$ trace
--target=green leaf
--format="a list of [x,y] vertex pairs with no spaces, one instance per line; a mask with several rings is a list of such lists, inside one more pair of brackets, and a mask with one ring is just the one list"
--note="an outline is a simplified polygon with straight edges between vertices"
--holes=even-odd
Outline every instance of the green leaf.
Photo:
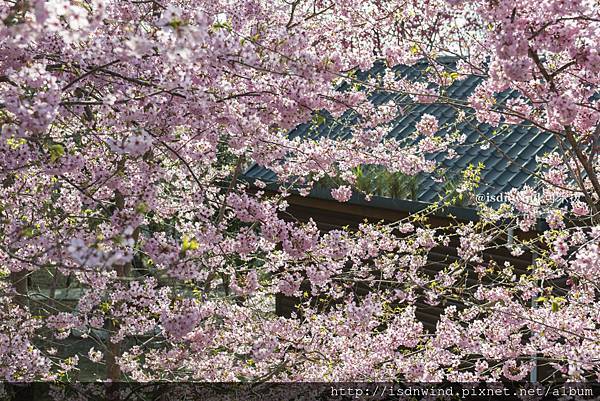
[[322,115],[318,113],[313,118],[313,123],[318,126],[322,125],[326,122],[326,118]]
[[172,20],[167,24],[167,25],[173,28],[173,29],[177,29],[183,25],[184,25],[184,21],[180,20],[176,18]]
[[51,162],[55,162],[61,158],[65,154],[65,150],[63,146],[60,144],[54,144],[49,147],[50,157]]
[[199,247],[199,243],[194,239],[189,239],[188,237],[184,236],[183,238],[182,251],[185,252],[189,250],[197,250]]
[[135,209],[137,213],[142,214],[144,214],[148,212],[149,208],[146,202],[140,202],[136,207]]
[[106,301],[100,304],[100,308],[104,313],[108,312],[111,308],[111,306],[110,302]]

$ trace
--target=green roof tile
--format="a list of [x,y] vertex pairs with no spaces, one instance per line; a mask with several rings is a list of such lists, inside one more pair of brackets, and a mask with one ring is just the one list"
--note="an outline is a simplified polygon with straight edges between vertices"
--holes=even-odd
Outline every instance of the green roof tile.
[[[485,167],[482,173],[482,180],[477,192],[495,194],[506,192],[513,188],[519,188],[526,184],[533,185],[533,178],[530,173],[536,167],[535,158],[555,149],[555,140],[551,134],[530,126],[520,125],[510,125],[499,133],[493,134],[500,129],[475,121],[458,124],[459,130],[468,137],[464,143],[456,147],[457,157],[449,161],[440,154],[429,157],[441,163],[446,168],[449,180],[458,177],[461,170],[470,164],[477,165],[482,162]],[[416,103],[403,115],[398,116],[392,123],[388,137],[415,143],[413,139],[409,138],[421,116],[426,113],[436,116],[441,124],[454,122],[457,113],[454,107],[444,103],[422,104]],[[325,121],[321,126],[311,129],[311,123],[301,124],[289,133],[289,137],[298,137],[347,139],[351,136],[350,128],[336,124],[328,113],[322,111]],[[476,87],[484,79],[476,76],[470,76],[464,79],[455,81],[448,89],[447,94],[455,99],[466,101]],[[432,177],[419,175],[418,200],[424,202],[436,201],[443,190],[443,184],[434,181]],[[246,171],[245,176],[248,180],[259,179],[268,182],[276,181],[275,174],[262,166],[255,164]],[[414,66],[399,65],[393,68],[400,76],[418,80],[427,64],[421,63]],[[370,101],[377,105],[390,100],[406,102],[406,95],[377,92],[370,97]],[[357,77],[362,80],[383,72],[385,67],[379,63],[367,72],[357,72]],[[356,121],[356,115],[347,111],[342,117],[349,125]],[[487,150],[480,147],[482,135],[488,138],[492,137],[492,143]],[[498,99],[516,96],[515,92],[506,92],[498,95]],[[466,109],[468,117],[473,116],[473,110]],[[447,59],[448,65],[452,66],[452,59]],[[339,90],[345,90],[343,84]]]

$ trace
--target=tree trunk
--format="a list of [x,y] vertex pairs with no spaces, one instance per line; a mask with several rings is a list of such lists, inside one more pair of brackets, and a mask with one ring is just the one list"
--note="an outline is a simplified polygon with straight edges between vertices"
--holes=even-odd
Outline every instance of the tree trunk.
[[10,273],[10,281],[12,285],[15,289],[17,293],[15,297],[15,301],[19,306],[26,307],[28,306],[28,298],[27,296],[28,292],[27,277],[28,271],[23,269],[19,271]]

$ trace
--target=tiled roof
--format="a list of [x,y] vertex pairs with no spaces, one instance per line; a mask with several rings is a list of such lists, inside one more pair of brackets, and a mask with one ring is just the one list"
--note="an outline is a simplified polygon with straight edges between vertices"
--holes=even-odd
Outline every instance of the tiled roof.
[[[455,181],[459,179],[461,171],[470,164],[477,166],[480,162],[485,166],[482,171],[480,185],[476,192],[484,195],[490,205],[498,205],[493,199],[500,199],[499,194],[506,192],[513,188],[520,188],[525,184],[533,185],[532,173],[536,168],[536,156],[541,156],[555,149],[555,140],[551,134],[540,130],[530,125],[511,125],[501,124],[499,128],[475,121],[473,109],[466,109],[466,119],[459,123],[457,121],[458,110],[452,105],[435,102],[430,104],[410,102],[406,95],[379,91],[369,97],[376,106],[391,100],[402,105],[404,112],[393,121],[388,137],[404,141],[410,145],[419,140],[411,135],[415,130],[415,125],[424,113],[438,117],[440,127],[447,125],[452,126],[444,130],[458,130],[466,136],[466,141],[455,148],[458,156],[447,160],[443,154],[436,155],[435,159],[445,171],[445,177],[441,182],[423,174],[417,177],[417,200],[423,202],[435,202],[445,191],[445,186],[450,181]],[[353,112],[346,112],[341,118],[345,123],[341,124],[326,113],[322,113],[326,120],[317,127],[312,123],[301,124],[289,133],[290,137],[302,137],[316,139],[325,137],[334,138],[348,138],[351,134],[348,126],[357,119]],[[459,100],[466,101],[483,78],[476,76],[469,76],[464,79],[457,80],[447,89],[446,97]],[[422,63],[411,66],[400,65],[393,68],[397,76],[414,80],[419,80],[428,64]],[[277,178],[272,171],[255,164],[245,172],[246,179],[260,179],[267,182],[274,182]],[[386,67],[379,63],[369,71],[357,73],[357,80],[363,80],[383,73]],[[497,96],[498,100],[504,100],[516,94],[507,92]],[[483,146],[486,142],[482,138],[490,138],[492,144],[488,147]],[[452,60],[448,59],[446,63],[450,69],[453,65]]]

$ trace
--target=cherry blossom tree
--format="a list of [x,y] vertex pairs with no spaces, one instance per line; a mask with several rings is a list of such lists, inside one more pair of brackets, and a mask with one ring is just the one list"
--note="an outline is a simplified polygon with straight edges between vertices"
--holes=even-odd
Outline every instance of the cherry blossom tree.
[[[599,152],[600,8],[593,0],[378,1],[374,0],[214,1],[14,0],[0,5],[0,266],[3,278],[0,290],[0,373],[3,380],[75,380],[82,359],[102,367],[108,380],[278,381],[365,380],[459,381],[525,380],[536,363],[552,370],[555,378],[579,380],[600,378]],[[306,193],[322,177],[333,177],[332,198],[345,203],[357,190],[351,170],[364,164],[411,176],[437,171],[431,155],[454,157],[453,147],[465,140],[428,114],[417,123],[418,145],[387,139],[391,121],[404,109],[394,102],[373,106],[368,95],[383,90],[406,95],[407,102],[450,104],[466,117],[498,127],[527,123],[555,136],[557,151],[540,159],[534,172],[539,186],[515,189],[499,209],[480,205],[480,221],[433,229],[426,219],[441,203],[407,219],[387,224],[366,223],[354,230],[320,231],[315,223],[284,220],[290,192]],[[350,140],[291,138],[288,131],[302,122],[319,123],[322,110],[337,120],[349,109],[357,114]],[[528,271],[518,276],[511,262],[493,265],[484,250],[498,247],[499,232],[530,232],[541,218],[550,228],[507,245],[515,255],[526,250],[538,255]],[[75,305],[58,301],[51,293],[41,296],[26,282],[39,273],[68,278],[83,290]],[[378,63],[411,65],[427,60],[426,80],[417,82],[395,76],[391,68],[382,76],[361,80],[355,74]],[[458,260],[431,276],[422,270],[432,249],[459,237]],[[241,180],[242,172],[253,162],[276,172],[280,188],[275,194]],[[447,86],[472,74],[484,78],[467,102],[447,96]],[[298,297],[300,305],[292,319],[274,315],[270,304],[277,293]],[[440,306],[444,309],[434,331],[427,330],[415,315],[418,301]],[[83,353],[63,355],[52,346],[76,334],[95,344]],[[477,171],[467,171],[460,192],[477,185]],[[439,59],[447,55],[457,60],[451,69]],[[357,283],[369,288],[365,295],[354,295]],[[495,138],[481,137],[481,142],[493,147]]]

